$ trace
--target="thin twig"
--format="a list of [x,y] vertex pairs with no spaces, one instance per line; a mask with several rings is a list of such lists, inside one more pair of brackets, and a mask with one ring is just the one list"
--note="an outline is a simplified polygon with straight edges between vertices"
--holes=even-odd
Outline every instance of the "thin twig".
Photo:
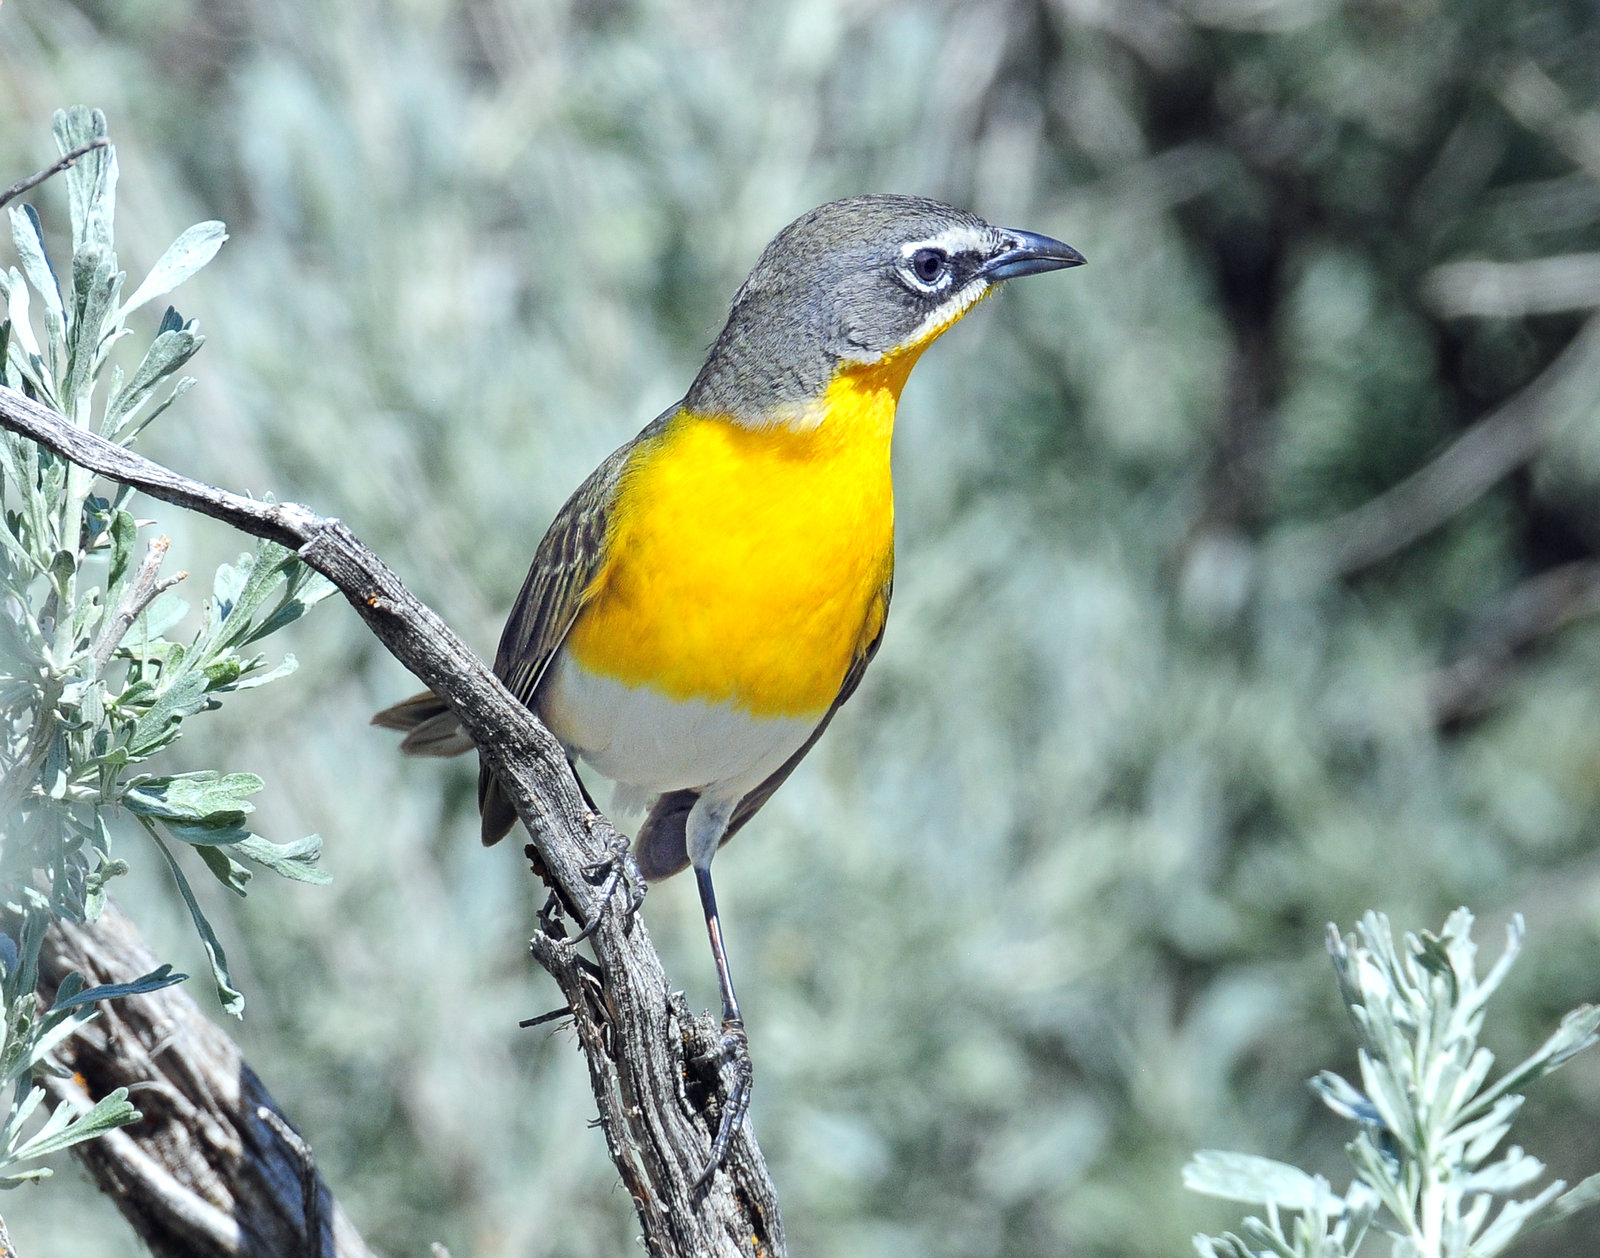
[[304,1258],[321,1258],[323,1226],[321,1214],[321,1194],[314,1156],[309,1145],[278,1113],[266,1106],[257,1106],[257,1117],[269,1126],[295,1157],[299,1168],[303,1215],[303,1228]]
[[104,624],[93,648],[93,655],[96,677],[103,673],[120,643],[137,618],[156,597],[187,577],[187,572],[180,572],[164,579],[158,579],[159,570],[170,544],[169,538],[163,535],[149,542],[146,555],[132,582],[128,586],[117,608]]
[[0,194],[0,209],[12,200],[70,167],[89,152],[109,145],[108,137],[101,136],[67,153],[52,165],[16,183]]
[[0,1217],[0,1258],[18,1258],[17,1253],[9,1236],[4,1220]]
[[569,1016],[574,1012],[570,1005],[564,1005],[544,1014],[519,1021],[518,1025],[519,1029],[530,1029],[549,1022]]

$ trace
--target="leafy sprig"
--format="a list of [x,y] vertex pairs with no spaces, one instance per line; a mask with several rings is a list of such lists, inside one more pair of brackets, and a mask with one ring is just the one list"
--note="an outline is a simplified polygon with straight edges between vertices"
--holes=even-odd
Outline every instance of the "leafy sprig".
[[1386,917],[1368,912],[1348,939],[1330,926],[1328,944],[1342,996],[1358,1031],[1361,1088],[1326,1070],[1310,1082],[1327,1106],[1358,1129],[1347,1149],[1357,1177],[1341,1197],[1325,1179],[1271,1159],[1216,1151],[1200,1152],[1184,1170],[1185,1184],[1197,1192],[1265,1207],[1266,1218],[1247,1217],[1239,1232],[1194,1240],[1201,1258],[1354,1258],[1369,1235],[1387,1234],[1393,1258],[1494,1258],[1532,1224],[1553,1221],[1600,1199],[1600,1174],[1570,1189],[1558,1179],[1527,1198],[1514,1196],[1544,1175],[1544,1164],[1514,1145],[1498,1153],[1524,1100],[1519,1091],[1600,1039],[1600,1009],[1586,1005],[1572,1011],[1537,1051],[1490,1084],[1493,1055],[1478,1042],[1487,1004],[1520,952],[1524,926],[1519,916],[1508,927],[1506,949],[1480,980],[1470,912],[1458,908],[1439,934],[1406,935],[1398,949]]
[[[113,850],[114,821],[125,814],[153,841],[194,918],[224,1009],[239,1015],[245,1002],[229,976],[225,952],[192,891],[179,854],[186,848],[227,888],[241,896],[255,866],[301,881],[322,882],[317,835],[280,846],[252,832],[249,820],[262,779],[240,772],[151,773],[142,768],[179,738],[186,720],[217,707],[225,695],[263,685],[294,670],[292,655],[274,664],[259,648],[263,640],[300,617],[333,588],[284,548],[267,543],[218,570],[193,637],[176,636],[191,608],[170,589],[188,574],[160,575],[169,543],[157,537],[139,554],[141,529],[125,487],[97,493],[94,476],[16,436],[0,434],[0,845],[0,890],[12,933],[0,936],[5,995],[0,1095],[10,1088],[10,1109],[0,1112],[0,1171],[137,1118],[125,1096],[108,1096],[82,1114],[61,1105],[37,1131],[29,1121],[43,1096],[34,1081],[56,1045],[94,1015],[94,1002],[179,981],[167,966],[129,986],[82,991],[82,979],[70,975],[50,1010],[39,1011],[34,993],[40,941],[53,914],[90,921],[102,910],[108,883],[129,867]],[[73,242],[70,269],[57,271],[38,211],[26,204],[8,211],[18,266],[0,270],[0,385],[22,391],[80,426],[127,445],[195,382],[181,371],[204,344],[195,324],[168,306],[132,374],[110,361],[132,314],[176,288],[210,261],[227,238],[221,222],[200,223],[181,234],[125,300],[113,235],[118,164],[101,112],[77,108],[56,114],[54,132],[63,155],[83,150],[64,177]],[[31,1169],[0,1179],[0,1185],[40,1173]]]

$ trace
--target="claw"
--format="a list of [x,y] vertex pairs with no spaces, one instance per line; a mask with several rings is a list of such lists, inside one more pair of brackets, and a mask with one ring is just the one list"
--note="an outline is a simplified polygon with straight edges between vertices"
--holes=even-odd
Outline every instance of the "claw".
[[625,930],[629,930],[644,900],[647,886],[633,856],[627,839],[617,834],[613,841],[611,855],[584,868],[585,879],[599,884],[598,901],[593,917],[570,941],[575,945],[587,939],[597,930],[606,908],[615,896],[619,888],[626,887]]
[[712,1143],[708,1163],[697,1178],[691,1190],[694,1195],[703,1192],[725,1159],[735,1133],[741,1128],[749,1111],[753,1084],[753,1068],[748,1051],[748,1040],[741,1020],[725,1020],[719,1048],[724,1078],[731,1072],[732,1080],[727,1089],[716,1135]]

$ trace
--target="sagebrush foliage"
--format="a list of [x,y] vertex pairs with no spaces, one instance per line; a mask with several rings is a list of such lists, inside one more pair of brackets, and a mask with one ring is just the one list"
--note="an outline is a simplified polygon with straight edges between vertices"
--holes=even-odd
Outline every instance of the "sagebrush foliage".
[[1185,1183],[1198,1193],[1265,1206],[1267,1218],[1248,1217],[1238,1234],[1195,1238],[1200,1258],[1355,1258],[1366,1240],[1387,1241],[1391,1258],[1496,1258],[1526,1230],[1600,1201],[1600,1173],[1570,1189],[1558,1178],[1527,1197],[1515,1196],[1544,1175],[1545,1165],[1516,1146],[1501,1147],[1525,1098],[1519,1092],[1600,1040],[1600,1007],[1576,1008],[1534,1053],[1490,1083],[1495,1056],[1479,1043],[1487,1005],[1521,950],[1523,922],[1513,919],[1502,955],[1486,975],[1479,977],[1471,914],[1459,908],[1438,933],[1406,934],[1398,948],[1386,917],[1369,912],[1349,939],[1330,926],[1329,945],[1343,1001],[1358,1031],[1361,1088],[1326,1070],[1311,1080],[1313,1090],[1334,1113],[1357,1127],[1347,1150],[1357,1176],[1341,1196],[1321,1177],[1263,1157],[1213,1151],[1202,1152],[1184,1170]]
[[[8,432],[0,437],[0,854],[0,895],[10,932],[0,936],[5,1022],[0,1077],[9,1104],[0,1127],[0,1185],[48,1174],[48,1168],[10,1169],[139,1117],[122,1089],[80,1114],[61,1104],[36,1132],[26,1127],[44,1095],[33,1076],[49,1068],[49,1050],[95,1014],[95,1002],[183,980],[168,965],[130,985],[85,989],[76,975],[63,983],[51,1009],[40,1012],[34,992],[40,944],[53,916],[92,921],[103,907],[109,881],[128,872],[124,816],[133,818],[162,856],[204,942],[223,1008],[241,1014],[245,998],[233,985],[221,941],[199,906],[169,839],[189,848],[212,874],[241,896],[253,864],[301,881],[327,881],[316,867],[320,838],[278,846],[249,831],[247,819],[263,781],[253,774],[207,770],[151,774],[142,767],[178,739],[188,718],[218,706],[224,695],[265,684],[294,670],[292,655],[272,668],[255,645],[299,617],[332,588],[282,548],[265,544],[218,570],[193,638],[174,637],[190,610],[159,573],[169,545],[163,536],[139,554],[140,522],[125,486],[98,493],[95,476]],[[179,372],[203,344],[194,324],[169,307],[132,373],[111,361],[134,313],[176,287],[210,261],[226,238],[222,223],[206,222],[184,231],[125,300],[113,233],[118,169],[103,113],[81,107],[57,113],[53,133],[63,156],[95,144],[62,176],[71,223],[71,264],[59,272],[50,259],[42,216],[28,203],[9,211],[19,268],[0,268],[0,381],[105,437],[126,445],[195,382]]]

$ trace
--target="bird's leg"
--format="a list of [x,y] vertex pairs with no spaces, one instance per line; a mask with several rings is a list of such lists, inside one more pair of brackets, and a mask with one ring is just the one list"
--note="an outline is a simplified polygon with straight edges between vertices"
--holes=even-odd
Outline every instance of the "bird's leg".
[[740,1128],[748,1112],[753,1081],[753,1070],[748,1051],[748,1043],[730,973],[708,862],[705,866],[696,865],[695,871],[721,991],[722,1005],[722,1035],[719,1047],[722,1064],[732,1076],[726,1092],[719,1123],[707,1165],[696,1180],[695,1191],[702,1189],[725,1158],[734,1133]]

